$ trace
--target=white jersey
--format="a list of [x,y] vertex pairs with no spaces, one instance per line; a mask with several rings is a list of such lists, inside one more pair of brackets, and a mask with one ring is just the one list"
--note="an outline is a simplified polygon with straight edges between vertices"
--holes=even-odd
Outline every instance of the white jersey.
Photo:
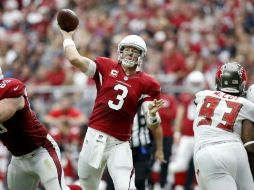
[[242,97],[235,96],[219,91],[204,90],[206,91],[201,91],[196,94],[195,102],[197,105],[193,127],[194,127],[195,143],[195,153],[201,145],[223,141],[237,141],[241,142],[241,136],[242,120],[248,119],[254,122],[254,104],[248,100]]

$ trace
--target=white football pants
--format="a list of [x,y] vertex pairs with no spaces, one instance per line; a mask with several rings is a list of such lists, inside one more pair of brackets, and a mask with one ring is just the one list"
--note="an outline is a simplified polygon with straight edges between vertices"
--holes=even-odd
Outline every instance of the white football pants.
[[107,165],[110,176],[111,176],[116,190],[135,190],[134,177],[135,177],[134,172],[133,166],[132,153],[130,147],[129,142],[124,142],[97,130],[90,128],[88,128],[81,152],[79,157],[78,166],[78,173],[80,181],[80,185],[85,189],[90,190],[97,190],[105,167]]
[[246,150],[241,143],[237,142],[228,142],[225,143],[207,146],[202,149],[196,152],[194,156],[194,161],[195,169],[197,180],[201,190],[223,190],[227,189],[232,190],[249,190],[254,189],[254,185],[250,169]]
[[46,190],[69,190],[64,181],[64,175],[63,170],[60,163],[60,151],[58,146],[51,136],[48,135],[47,137],[49,141],[53,144],[53,148],[48,149],[41,147],[32,152],[22,156],[18,157],[13,156],[10,163],[8,167],[7,179],[8,183],[8,190],[36,190],[39,182],[40,181],[43,185]]

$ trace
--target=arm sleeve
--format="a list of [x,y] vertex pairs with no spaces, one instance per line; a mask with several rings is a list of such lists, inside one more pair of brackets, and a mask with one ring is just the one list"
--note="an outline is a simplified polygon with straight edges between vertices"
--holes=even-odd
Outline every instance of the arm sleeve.
[[93,78],[96,72],[96,63],[94,62],[90,62],[87,70],[85,73],[88,77]]
[[152,78],[147,78],[144,80],[151,80],[149,84],[149,85],[146,86],[146,88],[145,92],[142,96],[140,100],[142,103],[146,101],[153,101],[155,99],[159,100],[161,97],[161,89],[160,85],[157,81]]

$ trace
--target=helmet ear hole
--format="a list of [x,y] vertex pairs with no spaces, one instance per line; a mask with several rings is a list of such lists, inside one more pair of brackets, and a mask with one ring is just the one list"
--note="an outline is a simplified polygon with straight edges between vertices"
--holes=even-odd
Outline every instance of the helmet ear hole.
[[124,46],[121,46],[119,51],[122,53],[124,49]]

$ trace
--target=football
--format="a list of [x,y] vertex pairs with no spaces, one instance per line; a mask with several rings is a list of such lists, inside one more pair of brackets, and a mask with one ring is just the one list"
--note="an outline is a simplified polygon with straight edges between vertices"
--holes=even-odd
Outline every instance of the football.
[[69,9],[60,9],[62,10],[58,11],[57,16],[57,22],[60,28],[65,31],[68,32],[72,31],[76,29],[79,23],[79,20],[75,12]]

